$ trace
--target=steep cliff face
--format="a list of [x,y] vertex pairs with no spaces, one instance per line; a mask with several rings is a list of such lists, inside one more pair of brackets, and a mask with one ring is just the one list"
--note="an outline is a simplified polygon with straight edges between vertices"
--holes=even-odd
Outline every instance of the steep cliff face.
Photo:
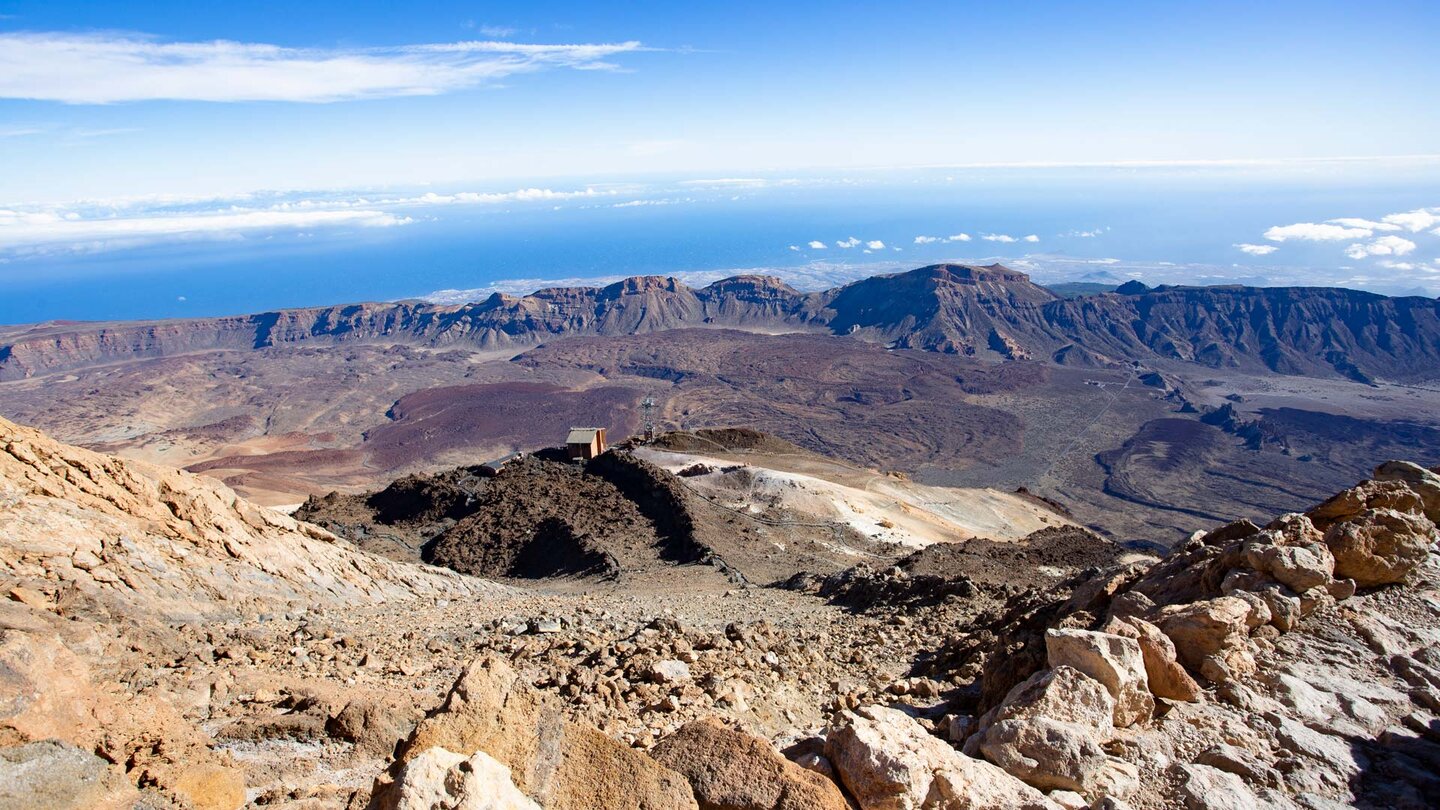
[[0,382],[104,364],[201,350],[262,348],[301,343],[385,342],[435,346],[466,345],[486,349],[526,348],[562,336],[639,334],[698,326],[834,333],[891,346],[998,359],[1046,358],[1056,362],[1094,364],[1163,358],[1255,371],[1409,381],[1440,377],[1440,301],[1418,297],[1392,298],[1357,291],[1323,288],[1127,287],[1124,292],[1061,300],[1019,272],[1000,266],[937,265],[865,280],[823,292],[803,294],[771,276],[736,276],[695,290],[670,277],[635,277],[604,287],[548,288],[520,297],[497,293],[483,301],[461,306],[437,306],[414,302],[376,303],[290,310],[225,318],[108,324],[46,324],[0,333]]
[[1352,290],[1319,288],[1163,287],[1136,295],[1110,294],[1051,302],[1043,310],[1044,325],[1054,337],[1115,358],[1163,357],[1196,362],[1208,366],[1263,370],[1296,375],[1339,375],[1367,382],[1374,378],[1404,381],[1440,377],[1440,301],[1417,297],[1393,298]]

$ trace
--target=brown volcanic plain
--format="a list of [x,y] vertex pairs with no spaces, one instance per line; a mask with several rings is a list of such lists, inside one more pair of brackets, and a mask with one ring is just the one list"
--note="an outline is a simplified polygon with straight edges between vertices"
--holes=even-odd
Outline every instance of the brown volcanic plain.
[[376,489],[403,473],[438,470],[556,443],[570,424],[606,424],[616,439],[639,429],[639,400],[654,396],[661,428],[747,426],[863,466],[906,473],[927,484],[1019,488],[1060,503],[1081,523],[1116,537],[1169,543],[1218,521],[1271,514],[1337,490],[1388,456],[1440,463],[1440,302],[1337,290],[1161,287],[1062,300],[1006,267],[936,266],[819,293],[799,293],[770,278],[742,276],[695,291],[671,279],[632,279],[609,287],[550,290],[519,298],[498,295],[475,305],[369,304],[219,319],[123,324],[46,324],[0,331],[0,414],[78,444],[205,472],[264,504],[296,504],[312,494]]

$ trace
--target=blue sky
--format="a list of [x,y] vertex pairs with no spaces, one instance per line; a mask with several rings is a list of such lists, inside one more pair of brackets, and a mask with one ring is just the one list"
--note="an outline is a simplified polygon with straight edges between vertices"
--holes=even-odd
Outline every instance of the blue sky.
[[[1006,261],[1053,280],[1104,272],[1156,282],[1344,285],[1395,293],[1440,293],[1440,66],[1440,2],[1372,2],[690,3],[43,2],[0,0],[0,284],[16,295],[0,302],[0,321],[200,313],[525,285],[653,271],[704,278],[735,269],[766,269],[815,286],[927,260]],[[235,286],[257,282],[243,299]]]
[[[536,178],[898,165],[1258,159],[1440,153],[1440,106],[1433,103],[1440,65],[1433,52],[1440,29],[1440,3],[1126,3],[1108,2],[837,4],[789,3],[386,3],[0,2],[0,55],[15,62],[0,70],[0,201],[54,200],[144,194],[225,194],[260,188],[358,187]],[[525,45],[612,46],[602,57],[573,53],[484,76],[501,53],[417,55],[415,48],[486,40]],[[351,71],[323,72],[316,64],[357,56],[366,60],[371,82]],[[193,81],[177,83],[165,64],[185,60]],[[317,97],[314,82],[334,87],[336,98]],[[405,72],[412,82],[399,90],[386,83]],[[279,59],[261,46],[293,50]]]

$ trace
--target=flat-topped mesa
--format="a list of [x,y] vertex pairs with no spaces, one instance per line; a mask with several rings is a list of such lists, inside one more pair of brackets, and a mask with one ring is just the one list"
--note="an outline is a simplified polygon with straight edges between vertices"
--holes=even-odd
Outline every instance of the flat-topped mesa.
[[998,263],[982,266],[946,263],[923,267],[910,272],[914,274],[927,276],[937,281],[961,284],[977,284],[982,282],[1031,283],[1030,277],[1026,274],[1012,269]]
[[832,292],[827,305],[833,314],[828,324],[833,331],[901,348],[946,352],[995,359],[1025,359],[1037,351],[1051,350],[1050,337],[1035,326],[1041,319],[1041,307],[1057,299],[1054,294],[1030,281],[1027,275],[1000,265],[981,266],[937,264],[902,273],[864,279]]
[[697,291],[700,296],[712,298],[722,296],[775,298],[787,296],[798,297],[804,295],[776,276],[756,274],[743,274],[720,279]]
[[654,293],[687,293],[691,292],[690,288],[673,277],[653,276],[632,276],[606,286],[600,290],[599,297],[605,299],[615,298],[621,296]]

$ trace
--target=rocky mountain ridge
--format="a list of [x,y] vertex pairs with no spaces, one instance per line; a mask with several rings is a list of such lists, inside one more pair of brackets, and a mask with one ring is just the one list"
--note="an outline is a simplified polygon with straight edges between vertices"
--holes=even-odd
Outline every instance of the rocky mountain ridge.
[[1395,298],[1335,288],[1161,287],[1127,284],[1117,292],[1061,299],[1019,272],[997,264],[982,267],[948,264],[866,279],[827,291],[803,293],[770,276],[736,276],[695,290],[672,278],[637,276],[603,287],[546,288],[522,297],[496,293],[483,301],[454,307],[407,301],[282,310],[254,315],[184,320],[93,323],[56,322],[0,330],[0,382],[137,359],[219,349],[252,350],[281,345],[371,342],[490,350],[521,349],[565,336],[641,334],[683,328],[732,328],[841,334],[894,347],[956,353],[990,359],[1043,359],[1066,364],[1114,364],[1162,359],[1255,371],[1401,381],[1432,379],[1440,373],[1440,300],[1415,297]]

